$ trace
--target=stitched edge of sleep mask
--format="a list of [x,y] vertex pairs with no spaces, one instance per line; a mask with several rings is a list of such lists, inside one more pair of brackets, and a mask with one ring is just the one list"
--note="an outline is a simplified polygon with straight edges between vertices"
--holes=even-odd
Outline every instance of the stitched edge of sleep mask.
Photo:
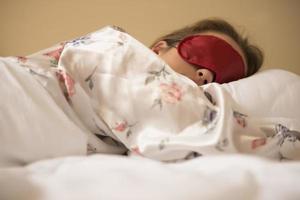
[[246,68],[242,58],[240,54],[229,44],[225,41],[217,37],[209,35],[194,35],[184,38],[178,45],[177,50],[180,56],[187,62],[200,68],[206,68],[214,73],[214,81],[218,83],[224,83],[236,80],[245,77],[245,72]]

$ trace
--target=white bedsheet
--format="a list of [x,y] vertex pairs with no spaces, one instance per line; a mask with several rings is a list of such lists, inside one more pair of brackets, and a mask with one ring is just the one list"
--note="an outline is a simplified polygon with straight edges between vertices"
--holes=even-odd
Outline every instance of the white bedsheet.
[[0,169],[0,200],[15,200],[19,199],[26,200],[97,200],[101,199],[110,200],[168,200],[197,200],[201,199],[210,200],[230,199],[257,200],[274,200],[278,199],[291,200],[298,200],[300,196],[300,162],[276,162],[256,157],[241,155],[230,155],[202,157],[180,163],[167,164],[140,157],[127,157],[103,155],[95,155],[87,157],[69,157],[37,162],[24,168]]

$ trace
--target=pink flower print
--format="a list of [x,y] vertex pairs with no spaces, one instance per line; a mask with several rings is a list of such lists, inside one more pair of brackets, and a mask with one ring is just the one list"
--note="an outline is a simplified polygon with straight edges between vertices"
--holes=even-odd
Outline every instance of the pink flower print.
[[62,84],[63,86],[63,90],[65,89],[67,94],[65,94],[66,98],[68,99],[74,95],[75,93],[75,87],[74,89],[75,82],[70,75],[68,75],[65,71],[59,70],[58,70],[56,74],[56,76],[57,76],[61,86]]
[[64,48],[64,46],[61,47],[57,49],[44,54],[44,55],[48,56],[52,58],[54,58],[55,62],[57,63],[59,59]]
[[65,74],[65,81],[67,89],[69,95],[72,96],[75,94],[74,84],[74,80],[67,74]]
[[131,148],[131,152],[137,155],[142,155],[142,152],[141,154],[140,150],[138,146],[133,147]]
[[28,59],[27,57],[21,56],[17,56],[17,61],[21,63],[26,63]]
[[113,128],[115,131],[122,132],[126,130],[128,126],[127,122],[120,122],[122,123],[117,123],[115,127]]
[[257,138],[259,139],[254,139],[251,144],[251,148],[253,149],[257,149],[255,148],[262,146],[266,144],[266,138]]
[[132,134],[131,128],[136,125],[136,123],[134,124],[128,124],[128,122],[127,121],[123,121],[119,123],[116,123],[116,124],[112,129],[115,131],[122,133],[125,133],[123,134],[127,137],[125,138],[129,138]]
[[237,118],[236,120],[238,124],[242,126],[244,129],[246,127],[246,123],[245,119],[241,118]]
[[182,91],[180,87],[175,83],[170,84],[162,83],[161,85],[160,83],[161,95],[162,101],[173,104],[179,102],[181,99],[182,95]]

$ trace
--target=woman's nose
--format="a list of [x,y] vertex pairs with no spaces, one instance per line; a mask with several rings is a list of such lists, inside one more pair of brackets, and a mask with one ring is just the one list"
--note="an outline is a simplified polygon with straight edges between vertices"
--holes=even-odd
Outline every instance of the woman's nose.
[[196,72],[196,77],[198,81],[199,79],[199,82],[201,85],[213,82],[213,74],[210,70],[202,68],[203,69],[198,69]]

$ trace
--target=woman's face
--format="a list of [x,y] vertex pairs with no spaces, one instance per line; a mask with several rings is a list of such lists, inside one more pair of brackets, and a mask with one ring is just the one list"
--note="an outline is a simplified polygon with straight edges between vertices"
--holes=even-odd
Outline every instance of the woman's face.
[[[188,63],[184,60],[182,58],[179,54],[176,48],[169,47],[165,41],[161,41],[157,43],[152,47],[152,50],[156,53],[175,71],[189,78],[194,81],[197,85],[202,85],[204,84],[213,82],[214,78],[214,73],[209,70],[204,68],[200,68],[196,66],[192,65]],[[227,35],[219,33],[208,31],[210,32],[203,32],[198,35],[211,35],[219,38],[224,40],[229,44],[242,56],[244,62],[245,64],[245,57],[237,43]]]

